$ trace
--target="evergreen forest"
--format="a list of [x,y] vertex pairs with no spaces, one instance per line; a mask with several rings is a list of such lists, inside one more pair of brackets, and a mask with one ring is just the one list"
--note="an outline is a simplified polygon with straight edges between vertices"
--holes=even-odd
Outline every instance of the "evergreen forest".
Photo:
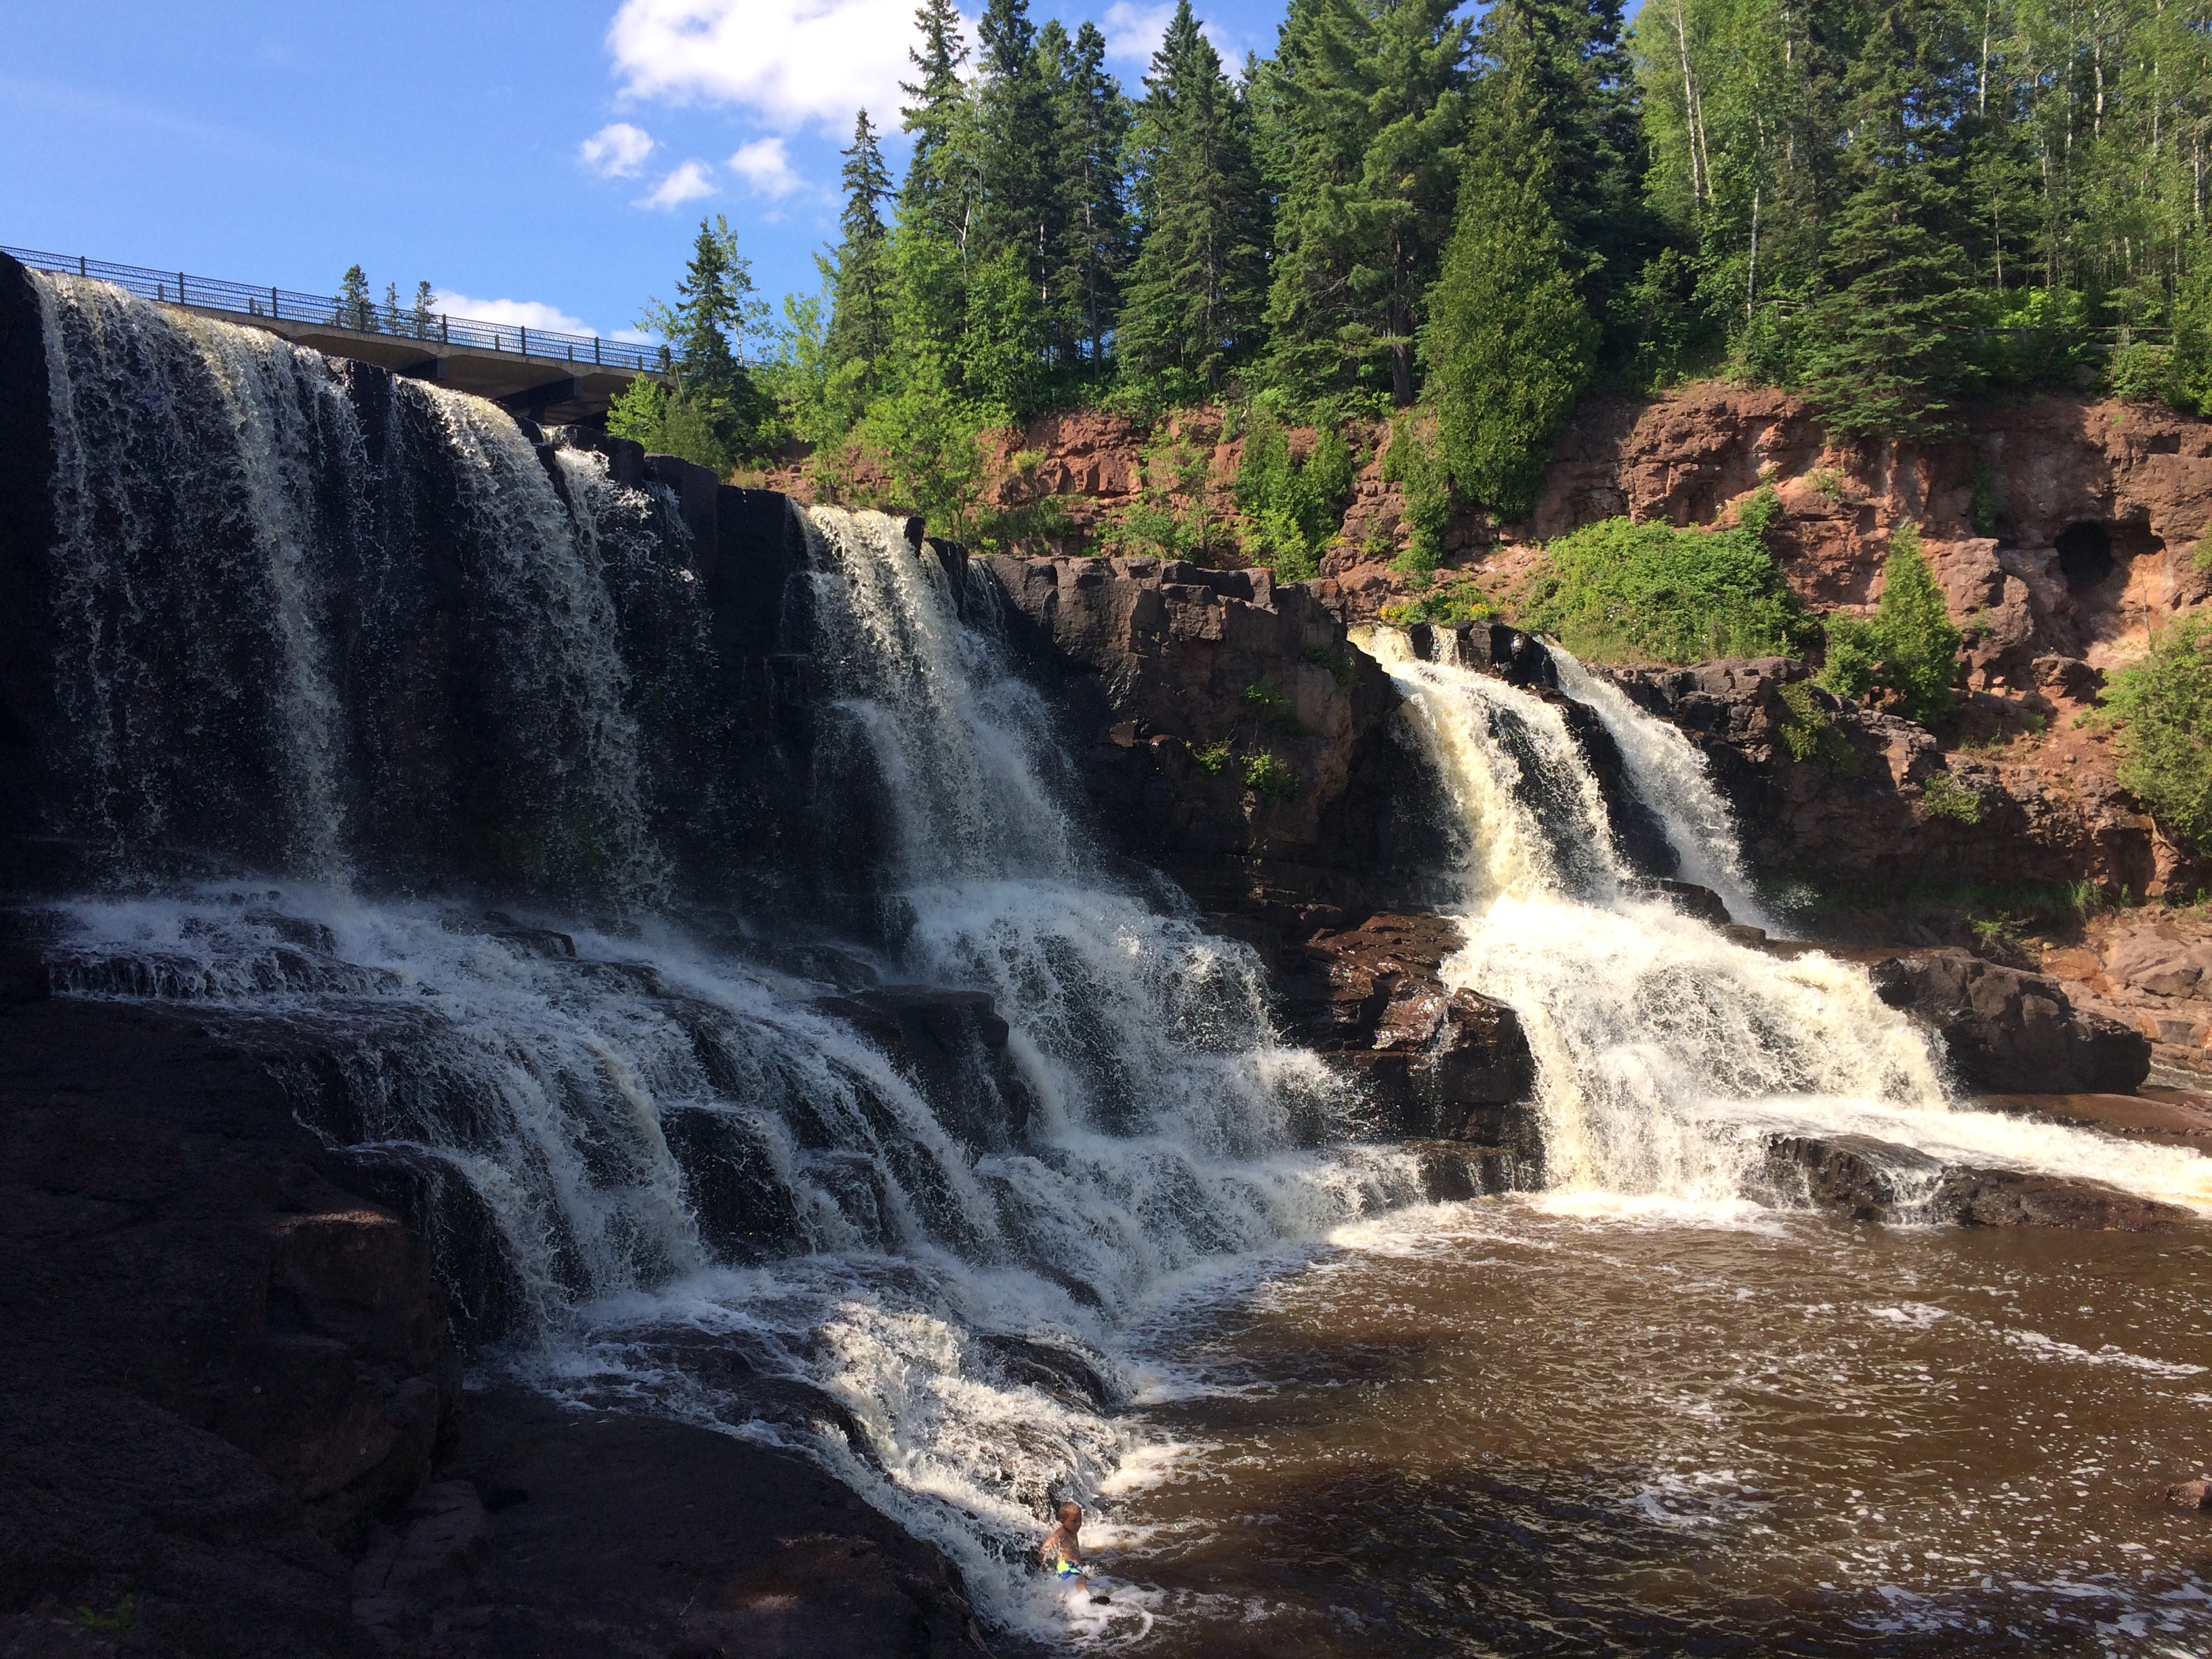
[[[1617,0],[1495,0],[1474,20],[1447,0],[1291,0],[1270,56],[1227,64],[1182,0],[1138,87],[1109,74],[1099,28],[1034,19],[1024,0],[990,0],[970,40],[952,0],[922,0],[902,107],[860,112],[844,154],[840,240],[820,256],[821,292],[766,304],[727,226],[705,222],[674,301],[651,308],[673,373],[617,406],[616,430],[725,466],[799,440],[827,495],[867,456],[951,533],[976,533],[983,433],[1049,409],[1095,405],[1154,420],[1190,404],[1219,404],[1256,437],[1239,490],[1246,553],[1299,574],[1328,515],[1314,502],[1349,466],[1334,452],[1293,466],[1278,428],[1397,418],[1424,436],[1393,448],[1412,503],[1524,511],[1560,424],[1590,391],[1644,392],[1708,375],[1787,386],[1808,396],[1832,434],[1870,441],[1942,436],[1967,398],[2044,389],[2103,390],[2212,413],[2211,5],[2207,0],[1646,0],[1631,22]],[[886,163],[882,123],[896,120],[909,141],[903,178]],[[1160,454],[1161,499],[1173,495],[1174,454]]]

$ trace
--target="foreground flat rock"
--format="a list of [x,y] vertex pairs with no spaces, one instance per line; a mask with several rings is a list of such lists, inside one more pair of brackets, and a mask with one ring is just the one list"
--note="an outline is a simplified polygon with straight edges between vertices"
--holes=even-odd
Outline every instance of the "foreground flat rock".
[[1863,1221],[1943,1222],[1968,1226],[2040,1226],[2085,1231],[2160,1231],[2191,1223],[2197,1218],[2185,1207],[2148,1199],[2099,1182],[2021,1170],[1949,1165],[1917,1149],[1861,1135],[1820,1136],[1779,1134],[1769,1137],[1753,1184],[1757,1196],[1782,1205],[1831,1211]]

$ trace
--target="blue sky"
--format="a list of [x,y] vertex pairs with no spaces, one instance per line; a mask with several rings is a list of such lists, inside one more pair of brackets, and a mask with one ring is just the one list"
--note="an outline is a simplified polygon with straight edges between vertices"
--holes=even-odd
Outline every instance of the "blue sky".
[[[861,103],[893,130],[915,0],[599,0],[595,3],[303,7],[244,0],[167,0],[160,5],[99,0],[3,0],[0,16],[0,243],[318,292],[333,292],[346,265],[360,261],[376,290],[429,279],[453,313],[613,333],[629,330],[644,298],[671,292],[702,212],[727,214],[767,295],[816,285],[811,253],[835,234],[837,155]],[[1171,7],[1149,0],[1056,9],[1070,25],[1090,15],[1107,32],[1117,72],[1133,92]],[[1273,44],[1278,0],[1218,0],[1199,9],[1231,62]]]

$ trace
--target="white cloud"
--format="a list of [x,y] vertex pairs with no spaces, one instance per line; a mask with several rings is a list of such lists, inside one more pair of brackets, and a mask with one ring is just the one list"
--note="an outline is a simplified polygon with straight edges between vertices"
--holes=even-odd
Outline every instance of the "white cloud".
[[1104,13],[1104,26],[1109,40],[1109,56],[1146,65],[1162,44],[1167,25],[1173,16],[1174,6],[1166,4],[1140,8],[1127,0],[1114,0]]
[[[1152,55],[1160,48],[1175,11],[1174,4],[1136,5],[1129,0],[1113,0],[1104,13],[1104,27],[1108,38],[1108,57],[1134,63],[1143,69],[1149,69]],[[1243,52],[1235,46],[1224,31],[1211,21],[1200,21],[1200,33],[1212,44],[1223,59],[1224,69],[1233,78],[1240,75]],[[1130,86],[1131,95],[1142,96],[1141,86]]]
[[629,177],[637,175],[656,143],[645,131],[628,123],[611,123],[580,144],[578,158],[583,167],[604,177]]
[[744,145],[729,158],[728,166],[745,180],[753,191],[778,199],[801,187],[805,181],[791,168],[782,138],[768,137]]
[[606,44],[629,95],[679,102],[696,100],[744,105],[785,128],[815,121],[842,135],[859,107],[866,106],[879,125],[896,129],[900,81],[912,75],[906,52],[915,37],[912,0],[624,0],[610,28]]
[[555,306],[541,301],[473,298],[457,292],[441,289],[434,292],[431,304],[434,311],[451,317],[576,334],[594,333],[582,319],[564,313]]
[[715,187],[706,163],[690,159],[671,172],[639,204],[656,208],[665,209],[715,193]]

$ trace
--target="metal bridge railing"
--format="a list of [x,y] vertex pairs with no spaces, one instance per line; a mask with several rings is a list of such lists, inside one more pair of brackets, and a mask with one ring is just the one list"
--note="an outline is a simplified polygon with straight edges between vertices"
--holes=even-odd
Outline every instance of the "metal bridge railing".
[[31,268],[105,281],[146,299],[246,316],[319,325],[556,361],[651,373],[660,369],[660,347],[416,310],[240,283],[9,246],[0,249]]

